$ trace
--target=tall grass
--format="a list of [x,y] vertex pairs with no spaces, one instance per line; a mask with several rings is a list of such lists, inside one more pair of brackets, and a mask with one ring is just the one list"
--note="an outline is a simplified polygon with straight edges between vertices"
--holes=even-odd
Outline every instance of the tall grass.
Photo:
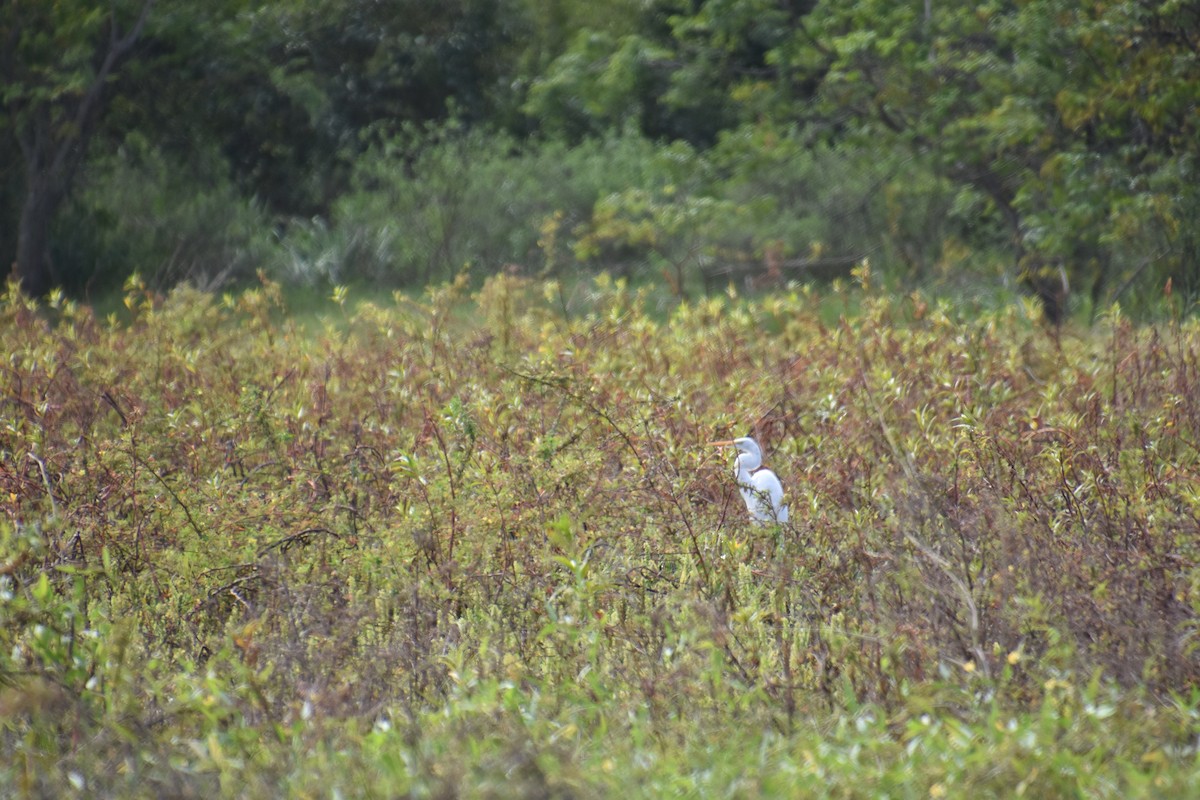
[[[4,302],[0,495],[0,786],[15,796],[469,795],[610,796],[809,794],[847,796],[1169,795],[1196,782],[1199,458],[1198,329],[1191,321],[1143,329],[1112,312],[1097,331],[1051,337],[1028,305],[968,316],[917,295],[899,300],[856,290],[856,316],[822,322],[822,298],[798,289],[747,302],[731,293],[655,315],[625,283],[602,277],[589,287],[585,313],[563,316],[555,286],[501,275],[473,294],[461,279],[411,299],[332,305],[323,331],[289,321],[274,283],[222,298],[182,288],[165,297],[131,281],[124,324],[56,298],[39,311],[11,291]],[[748,524],[724,454],[701,443],[746,432],[757,436],[787,487],[792,523],[779,529]]]

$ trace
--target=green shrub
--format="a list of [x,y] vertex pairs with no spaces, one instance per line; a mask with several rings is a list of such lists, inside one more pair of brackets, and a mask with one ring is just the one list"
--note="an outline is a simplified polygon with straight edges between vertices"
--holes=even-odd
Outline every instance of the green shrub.
[[274,249],[269,218],[253,201],[242,196],[230,178],[226,161],[213,150],[195,153],[183,164],[133,135],[116,154],[92,164],[82,190],[59,227],[56,258],[65,259],[64,271],[73,275],[70,288],[78,292],[100,293],[117,289],[129,274],[136,272],[154,289],[164,291],[184,281],[213,290],[232,284],[246,284],[270,258]]
[[966,247],[954,248],[956,226],[970,223],[956,218],[948,190],[912,159],[867,161],[851,152],[813,146],[802,132],[755,125],[730,134],[711,152],[701,153],[682,143],[657,144],[633,133],[584,140],[571,146],[558,142],[517,142],[503,134],[447,127],[418,130],[361,158],[355,172],[355,190],[337,202],[331,219],[292,224],[284,239],[288,254],[273,272],[288,282],[379,283],[404,287],[449,279],[465,267],[484,277],[502,270],[557,276],[604,270],[638,281],[664,282],[677,294],[769,279],[821,280],[848,275],[852,265],[869,256],[881,275],[900,285],[954,280],[961,292],[985,261],[973,266],[960,261]]
[[381,281],[394,286],[410,286],[448,279],[465,267],[486,276],[512,265],[528,274],[569,268],[564,247],[547,254],[544,234],[548,226],[568,232],[591,215],[595,201],[630,185],[669,183],[679,170],[649,142],[634,136],[617,136],[569,147],[560,143],[519,143],[504,134],[448,128],[411,132],[408,137],[360,158],[355,173],[355,190],[337,202],[330,222],[299,225],[284,239],[292,255],[277,273],[288,280]]

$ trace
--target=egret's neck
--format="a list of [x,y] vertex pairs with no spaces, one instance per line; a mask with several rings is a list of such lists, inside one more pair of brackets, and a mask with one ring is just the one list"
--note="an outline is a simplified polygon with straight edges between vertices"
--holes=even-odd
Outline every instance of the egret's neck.
[[761,465],[761,460],[750,453],[742,453],[737,456],[735,460],[735,473],[738,479],[748,479],[752,472]]

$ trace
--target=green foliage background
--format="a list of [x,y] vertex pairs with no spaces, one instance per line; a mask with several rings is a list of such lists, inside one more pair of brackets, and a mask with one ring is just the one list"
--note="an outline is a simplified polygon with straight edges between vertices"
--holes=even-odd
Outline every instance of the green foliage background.
[[[565,275],[602,268],[667,285],[679,296],[767,278],[825,279],[869,255],[877,273],[898,289],[941,287],[954,294],[1029,289],[1053,320],[1072,310],[1094,314],[1119,299],[1128,311],[1155,312],[1166,286],[1192,300],[1198,290],[1196,234],[1200,5],[1193,2],[971,2],[906,3],[739,0],[609,2],[288,0],[280,3],[78,0],[55,4],[9,3],[0,12],[3,162],[0,166],[0,239],[6,259],[16,253],[18,221],[39,176],[59,183],[50,248],[55,281],[78,295],[97,296],[135,272],[160,289],[185,280],[206,287],[252,282],[260,269],[289,282],[356,281],[413,287],[470,269],[478,280],[514,265],[528,275]],[[98,66],[144,9],[145,27],[104,76]],[[93,88],[101,100],[95,114],[80,116]]]

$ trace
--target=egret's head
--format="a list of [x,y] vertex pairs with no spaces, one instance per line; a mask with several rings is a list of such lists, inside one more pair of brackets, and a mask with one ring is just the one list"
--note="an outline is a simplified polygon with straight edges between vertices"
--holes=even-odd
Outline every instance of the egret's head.
[[732,440],[732,443],[739,452],[749,454],[761,460],[762,454],[761,449],[758,444],[753,438],[747,437],[743,437]]
[[748,437],[741,437],[736,439],[715,441],[706,443],[710,446],[732,446],[741,452],[757,454],[761,455],[761,450],[755,439]]
[[735,464],[752,471],[762,464],[762,454],[761,449],[755,440],[749,437],[741,437],[735,439],[712,442],[708,444],[715,446],[733,446],[740,453],[735,460]]

